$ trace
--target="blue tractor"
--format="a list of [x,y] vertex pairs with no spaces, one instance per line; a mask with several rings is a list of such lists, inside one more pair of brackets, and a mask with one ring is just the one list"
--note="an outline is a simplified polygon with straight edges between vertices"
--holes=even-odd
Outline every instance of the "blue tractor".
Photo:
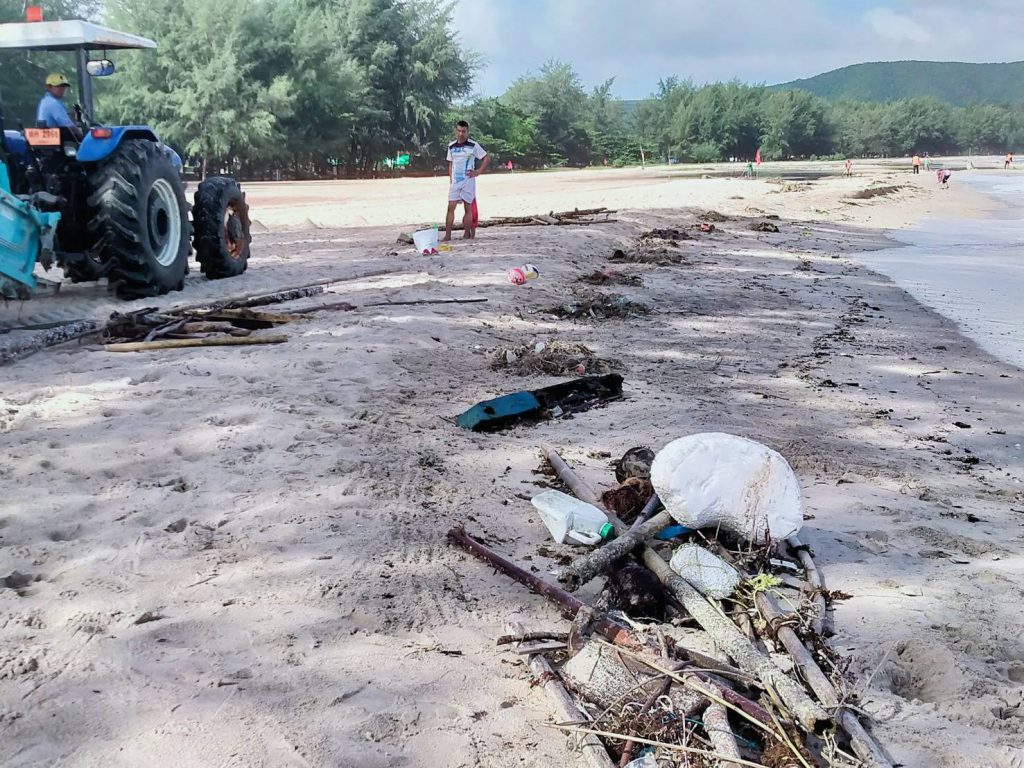
[[186,199],[182,159],[147,126],[105,126],[94,120],[92,77],[113,74],[114,64],[105,58],[92,60],[92,51],[156,48],[154,41],[81,21],[0,24],[0,49],[71,52],[76,56],[79,103],[73,106],[77,130],[5,125],[0,104],[0,294],[30,296],[36,284],[31,274],[36,260],[48,269],[56,263],[73,283],[107,278],[110,288],[123,298],[155,296],[182,289],[192,249],[206,278],[215,279],[237,276],[246,270],[251,241],[249,211],[240,185],[229,177],[208,177],[197,188],[192,206]]

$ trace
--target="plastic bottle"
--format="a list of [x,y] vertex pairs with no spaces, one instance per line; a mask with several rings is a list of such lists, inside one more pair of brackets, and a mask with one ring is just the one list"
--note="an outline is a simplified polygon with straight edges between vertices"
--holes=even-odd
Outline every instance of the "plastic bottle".
[[605,513],[596,507],[559,491],[549,490],[535,496],[531,502],[538,511],[553,537],[559,543],[564,543],[568,539],[573,542],[588,545],[595,545],[615,532]]

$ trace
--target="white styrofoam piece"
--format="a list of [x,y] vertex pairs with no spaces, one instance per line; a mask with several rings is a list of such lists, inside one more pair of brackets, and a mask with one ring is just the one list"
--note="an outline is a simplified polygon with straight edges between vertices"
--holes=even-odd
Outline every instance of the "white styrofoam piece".
[[666,509],[677,522],[691,528],[719,528],[730,531],[749,541],[762,544],[769,538],[779,540],[798,532],[803,524],[804,504],[800,485],[788,462],[777,452],[755,441],[725,433],[698,433],[674,440],[657,453],[652,465],[651,480]]
[[724,599],[730,596],[741,581],[741,576],[734,567],[703,547],[695,544],[683,544],[676,549],[670,561],[670,568],[704,595],[714,599]]

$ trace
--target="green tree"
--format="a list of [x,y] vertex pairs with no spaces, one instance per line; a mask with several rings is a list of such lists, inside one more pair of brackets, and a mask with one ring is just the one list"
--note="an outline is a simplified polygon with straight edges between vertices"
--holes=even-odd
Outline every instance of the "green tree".
[[250,76],[258,63],[252,52],[260,43],[251,38],[248,25],[269,7],[265,3],[225,0],[215,5],[202,0],[113,0],[106,6],[111,24],[127,30],[144,30],[158,41],[158,51],[125,53],[120,74],[113,81],[106,101],[118,122],[152,124],[166,141],[201,159],[204,177],[211,162],[231,168],[238,156],[249,155],[273,142],[278,133],[278,118],[291,115],[294,102],[292,83],[286,74],[278,75],[268,84]]
[[440,151],[440,144],[448,132],[443,124],[443,116],[455,98],[466,94],[479,63],[476,57],[460,49],[448,31],[452,18],[452,5],[431,0],[345,0],[338,5],[346,9],[344,46],[356,63],[367,89],[350,144],[349,167],[363,174],[369,174],[380,160],[404,148],[427,156]]
[[716,154],[718,160],[727,157],[753,157],[760,143],[760,103],[764,93],[763,86],[749,86],[733,81],[725,84],[720,83],[697,89],[691,97],[681,102],[672,120],[670,134],[683,157],[694,157],[694,148],[699,147],[701,156],[707,158],[711,154]]
[[516,80],[501,98],[502,102],[533,118],[537,126],[539,137],[539,150],[552,163],[568,162],[575,165],[586,164],[590,158],[590,139],[584,127],[584,112],[587,96],[576,73],[569,64],[552,60],[543,65],[538,75],[525,75]]
[[973,105],[956,110],[956,141],[959,147],[968,152],[985,152],[1002,153],[1012,146],[1012,129],[1013,122],[1009,108],[992,105]]
[[514,164],[536,166],[541,160],[537,153],[538,132],[535,121],[514,108],[506,105],[496,98],[479,98],[463,109],[451,112],[447,124],[452,125],[461,118],[470,123],[472,134],[497,161],[513,160]]
[[909,154],[915,152],[928,152],[934,154],[950,153],[956,151],[955,132],[952,107],[932,97],[916,97],[900,100],[886,105],[886,115],[889,131],[892,138],[891,154]]
[[825,101],[802,91],[777,91],[764,93],[761,105],[761,151],[765,159],[783,159],[794,156],[808,156],[814,154],[830,154],[832,147],[831,127],[827,119]]

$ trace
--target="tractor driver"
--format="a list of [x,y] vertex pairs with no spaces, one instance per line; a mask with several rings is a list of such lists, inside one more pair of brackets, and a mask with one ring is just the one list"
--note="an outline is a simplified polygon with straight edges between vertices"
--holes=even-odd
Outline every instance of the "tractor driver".
[[49,75],[45,80],[46,91],[39,103],[37,111],[37,125],[44,126],[48,128],[66,128],[80,141],[82,137],[82,131],[71,119],[62,101],[69,84],[66,78],[62,75],[54,73]]

